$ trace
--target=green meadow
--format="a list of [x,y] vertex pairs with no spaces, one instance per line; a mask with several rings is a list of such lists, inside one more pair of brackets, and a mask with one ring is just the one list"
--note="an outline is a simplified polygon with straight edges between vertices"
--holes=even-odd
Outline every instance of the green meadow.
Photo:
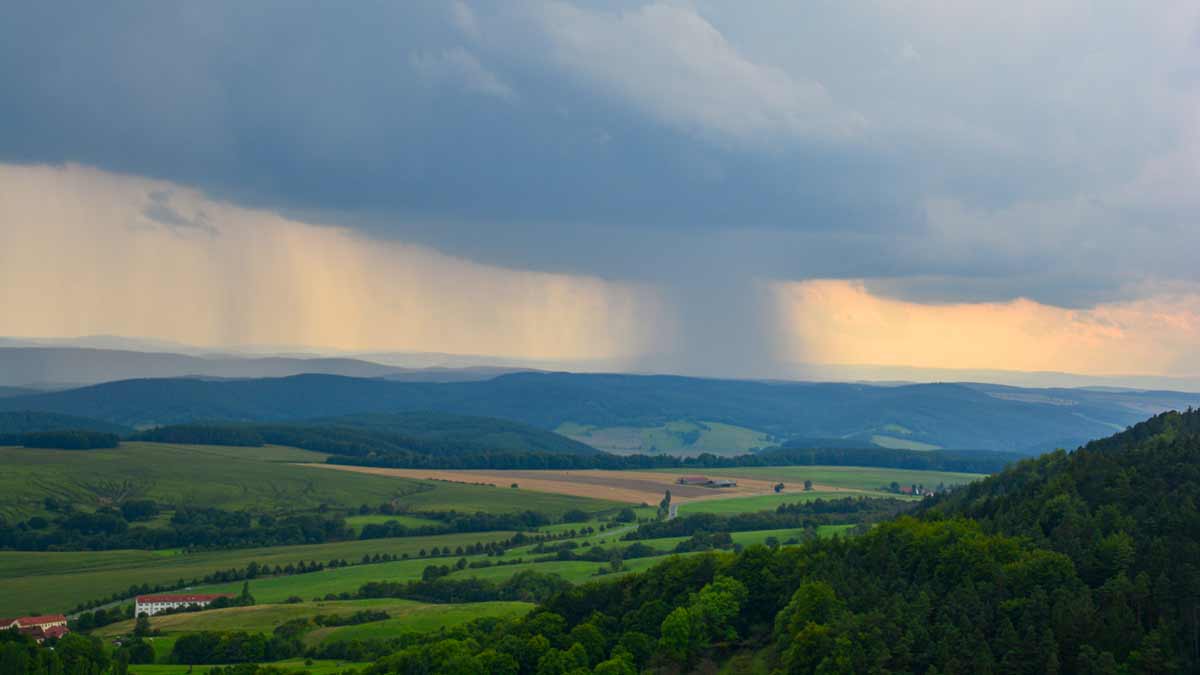
[[[834,499],[852,496],[865,496],[858,493],[813,491],[809,492],[785,492],[777,494],[760,495],[696,501],[680,503],[678,507],[678,515],[683,516],[700,513],[712,513],[726,515],[767,510],[775,510],[779,505],[801,503],[821,499]],[[921,499],[897,495],[887,495],[905,499]],[[880,494],[867,496],[884,496]]]
[[388,638],[411,632],[427,632],[450,627],[482,618],[503,617],[522,615],[531,610],[535,605],[531,603],[519,602],[495,601],[487,602],[438,605],[415,603],[416,607],[388,611],[393,618],[378,622],[372,622],[349,626],[319,628],[306,635],[305,640],[310,644],[326,642]]
[[322,506],[351,511],[364,504],[374,506],[391,501],[401,508],[416,511],[508,512],[533,509],[554,517],[574,508],[592,512],[619,507],[616,503],[564,495],[515,491],[505,488],[380,476],[306,466],[302,463],[323,463],[327,455],[288,447],[270,446],[255,448],[129,442],[115,448],[87,452],[0,447],[0,515],[12,521],[45,512],[43,501],[52,496],[86,510],[131,499],[149,498],[161,503],[272,513],[306,512]]
[[[0,551],[0,615],[64,611],[84,601],[105,597],[142,583],[163,584],[200,577],[219,570],[244,567],[250,562],[284,566],[302,561],[327,562],[334,558],[356,563],[365,554],[415,555],[424,548],[449,546],[452,550],[472,543],[498,541],[509,538],[513,532],[486,532],[482,533],[459,533],[430,536],[348,541],[324,544],[213,551],[187,554],[175,551],[34,552]],[[357,569],[349,567],[317,574],[330,574]]]
[[791,466],[787,467],[741,467],[706,470],[688,469],[662,469],[663,473],[688,474],[702,473],[716,477],[735,478],[741,477],[784,482],[788,492],[794,496],[800,493],[805,480],[810,480],[819,485],[855,490],[874,491],[893,482],[903,485],[922,484],[928,487],[936,487],[940,482],[948,486],[965,484],[986,477],[982,474],[845,466]]
[[[391,618],[385,621],[351,626],[319,628],[306,635],[306,641],[313,644],[329,639],[351,639],[358,637],[353,630],[386,624],[386,628],[362,631],[392,636],[405,631],[421,632],[456,625],[476,618],[505,616],[525,613],[534,605],[521,602],[485,602],[448,605],[424,603],[400,599],[368,599],[370,600],[309,602],[292,604],[264,604],[170,615],[151,618],[151,627],[167,635],[204,631],[237,631],[269,633],[276,627],[288,621],[320,615],[349,615],[362,610],[386,611]],[[111,637],[127,634],[132,631],[134,621],[128,620],[97,629],[94,634],[101,637]]]
[[[336,675],[357,667],[364,667],[370,664],[364,664],[336,661],[315,660],[310,666],[304,659],[292,659],[284,661],[272,662],[271,666],[285,673],[292,673],[310,675]],[[181,675],[206,672],[208,667],[202,667],[198,669],[185,665],[131,665],[128,671],[130,675]]]

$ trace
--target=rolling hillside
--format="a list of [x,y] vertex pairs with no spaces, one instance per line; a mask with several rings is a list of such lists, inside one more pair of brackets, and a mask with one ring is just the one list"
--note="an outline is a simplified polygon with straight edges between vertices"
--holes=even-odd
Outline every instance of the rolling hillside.
[[399,413],[374,413],[295,422],[225,423],[203,423],[166,426],[145,431],[135,437],[140,440],[176,443],[200,443],[253,446],[268,444],[285,445],[334,454],[357,456],[375,455],[448,456],[497,453],[538,453],[574,455],[593,455],[599,453],[595,448],[554,433],[525,424],[502,419],[429,412],[403,412]]
[[784,439],[795,437],[833,438],[878,444],[889,439],[942,448],[1004,450],[1030,453],[1076,445],[1117,431],[1146,417],[1148,413],[1200,404],[1200,394],[1073,389],[1043,390],[961,384],[927,384],[898,386],[828,383],[771,383],[677,377],[551,373],[516,373],[484,381],[446,383],[406,382],[321,375],[230,381],[183,379],[128,380],[57,392],[0,399],[0,410],[39,410],[96,418],[123,425],[144,427],[202,420],[289,420],[362,413],[424,410],[510,419],[550,430],[566,423],[599,427],[654,427],[686,419],[737,426]]
[[131,432],[131,428],[101,420],[54,413],[29,411],[0,412],[0,436],[38,432],[69,430],[94,431],[121,435]]

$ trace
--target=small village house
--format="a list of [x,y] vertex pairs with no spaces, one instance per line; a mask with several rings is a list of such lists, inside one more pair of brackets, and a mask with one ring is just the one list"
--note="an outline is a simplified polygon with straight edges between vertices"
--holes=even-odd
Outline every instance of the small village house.
[[61,614],[30,616],[9,619],[0,617],[0,630],[17,630],[22,634],[31,637],[40,643],[49,638],[59,638],[70,632],[67,623],[66,617]]

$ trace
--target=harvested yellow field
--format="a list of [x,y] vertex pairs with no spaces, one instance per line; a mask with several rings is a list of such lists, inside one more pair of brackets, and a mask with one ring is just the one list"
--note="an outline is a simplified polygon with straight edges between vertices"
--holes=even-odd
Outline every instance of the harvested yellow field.
[[[517,483],[519,489],[569,495],[636,504],[658,504],[666,490],[671,490],[673,502],[682,503],[690,501],[769,494],[773,492],[774,481],[756,478],[737,477],[737,487],[719,488],[678,484],[679,474],[654,472],[595,470],[441,470],[384,468],[327,464],[307,464],[315,467],[385,476],[458,482],[492,484],[502,487]],[[815,491],[856,493],[860,491],[823,485],[814,485]],[[704,473],[708,479],[728,478],[718,473]]]

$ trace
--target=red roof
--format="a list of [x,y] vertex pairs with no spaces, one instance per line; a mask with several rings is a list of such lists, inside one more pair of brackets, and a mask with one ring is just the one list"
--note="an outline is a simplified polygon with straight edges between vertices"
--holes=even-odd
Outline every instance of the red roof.
[[66,626],[51,626],[41,630],[46,638],[59,638],[70,632],[69,628]]
[[189,603],[208,602],[220,598],[229,598],[236,597],[232,594],[155,594],[153,595],[141,595],[136,597],[136,601],[142,604],[160,602],[182,602]]
[[66,617],[61,614],[48,615],[21,617],[15,619],[19,627],[27,627],[50,623],[61,622],[66,622]]

